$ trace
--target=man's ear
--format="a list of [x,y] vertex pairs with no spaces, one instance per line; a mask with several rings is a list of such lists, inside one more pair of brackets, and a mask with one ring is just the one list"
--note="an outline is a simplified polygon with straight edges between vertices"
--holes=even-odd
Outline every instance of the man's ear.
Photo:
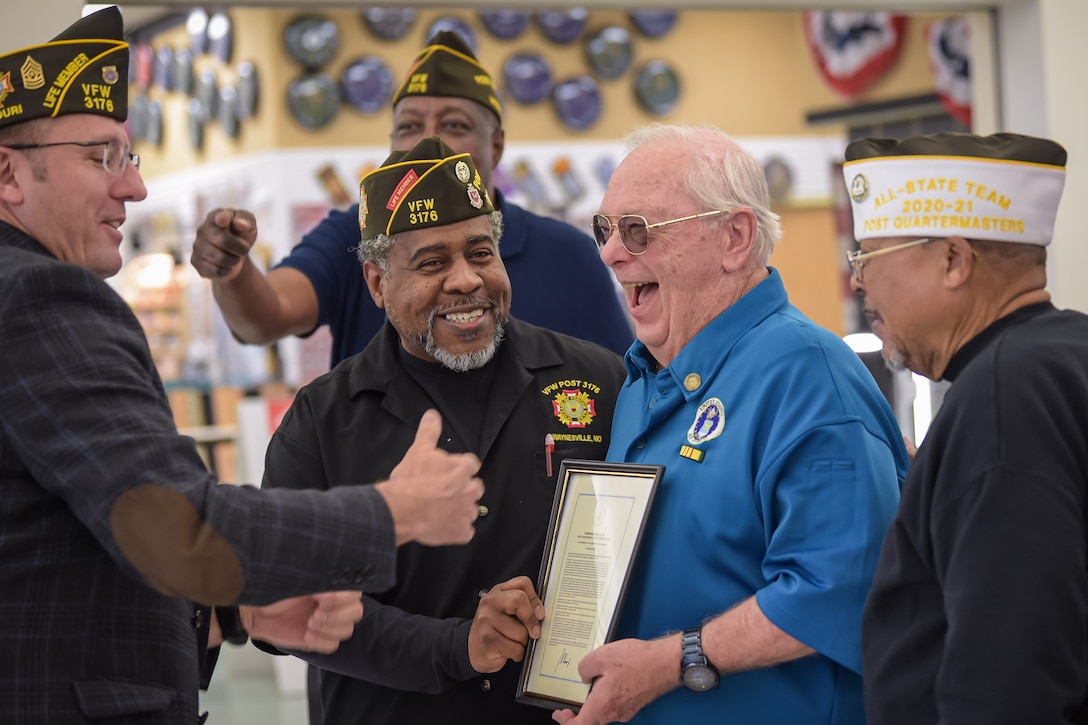
[[942,260],[946,288],[956,289],[966,284],[975,272],[975,266],[978,260],[977,254],[966,239],[957,235],[946,240],[946,249]]
[[381,283],[385,277],[386,273],[379,264],[369,261],[363,262],[363,274],[365,278],[368,289],[375,304],[379,308],[384,309],[384,296]]
[[25,168],[29,170],[25,163],[20,164],[18,154],[10,149],[0,146],[0,200],[10,205],[22,204],[23,194],[19,181],[17,171],[21,172]]
[[749,262],[756,235],[757,223],[755,213],[747,207],[742,207],[735,210],[725,222],[722,232],[723,243],[722,250],[722,265],[724,270],[728,272],[734,272],[745,267]]

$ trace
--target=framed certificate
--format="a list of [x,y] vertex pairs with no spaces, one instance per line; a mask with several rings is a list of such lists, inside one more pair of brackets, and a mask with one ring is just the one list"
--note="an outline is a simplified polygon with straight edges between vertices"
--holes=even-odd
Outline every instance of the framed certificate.
[[519,702],[550,708],[580,708],[588,694],[590,686],[581,682],[577,668],[583,656],[611,639],[652,502],[665,466],[567,459],[561,463],[547,540],[537,587],[545,609],[540,639],[529,641],[516,696]]

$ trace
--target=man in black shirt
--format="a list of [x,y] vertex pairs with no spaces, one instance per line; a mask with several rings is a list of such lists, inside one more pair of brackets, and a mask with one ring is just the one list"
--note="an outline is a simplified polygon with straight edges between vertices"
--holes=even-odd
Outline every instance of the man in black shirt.
[[863,620],[863,654],[866,709],[870,725],[933,723],[1088,723],[1088,388],[1088,316],[1055,308],[1046,289],[1046,254],[1064,181],[1066,151],[1052,141],[1010,134],[988,136],[941,134],[902,140],[863,139],[848,146],[844,174],[853,202],[855,233],[862,249],[849,255],[854,281],[888,361],[933,379],[953,382],[911,467],[898,512],[887,535]]
[[398,556],[396,587],[364,600],[364,617],[337,656],[298,655],[322,668],[321,689],[326,725],[433,723],[487,725],[551,722],[549,711],[517,704],[513,698],[527,639],[538,636],[543,609],[530,580],[539,570],[556,483],[548,465],[545,436],[552,435],[556,468],[563,458],[603,459],[608,449],[612,412],[626,371],[618,355],[594,344],[523,323],[509,316],[511,287],[498,251],[502,224],[470,155],[455,153],[437,137],[429,137],[408,151],[395,152],[362,182],[359,224],[363,235],[358,254],[369,291],[389,320],[366,348],[301,390],[268,448],[264,486],[322,489],[378,471],[392,477],[425,409],[438,408],[445,424],[439,445],[449,451],[473,452],[483,461],[480,476],[486,484],[472,545],[440,548],[403,547]]

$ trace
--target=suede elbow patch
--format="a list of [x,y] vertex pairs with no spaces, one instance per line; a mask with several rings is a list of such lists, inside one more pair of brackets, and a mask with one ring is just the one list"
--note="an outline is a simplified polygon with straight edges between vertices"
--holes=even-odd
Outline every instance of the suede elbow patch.
[[206,605],[225,605],[235,602],[243,591],[245,581],[241,564],[231,545],[206,523],[188,498],[167,486],[144,484],[126,492],[117,499],[110,510],[110,522],[113,535],[122,553],[156,590],[167,596],[187,598]]

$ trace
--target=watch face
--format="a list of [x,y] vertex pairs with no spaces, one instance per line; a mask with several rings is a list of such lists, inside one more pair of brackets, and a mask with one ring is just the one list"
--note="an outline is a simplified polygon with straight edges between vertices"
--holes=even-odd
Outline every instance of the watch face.
[[684,667],[682,674],[682,679],[685,686],[690,690],[697,692],[705,692],[713,689],[717,686],[719,679],[719,675],[711,668],[704,665],[695,664],[691,664]]

